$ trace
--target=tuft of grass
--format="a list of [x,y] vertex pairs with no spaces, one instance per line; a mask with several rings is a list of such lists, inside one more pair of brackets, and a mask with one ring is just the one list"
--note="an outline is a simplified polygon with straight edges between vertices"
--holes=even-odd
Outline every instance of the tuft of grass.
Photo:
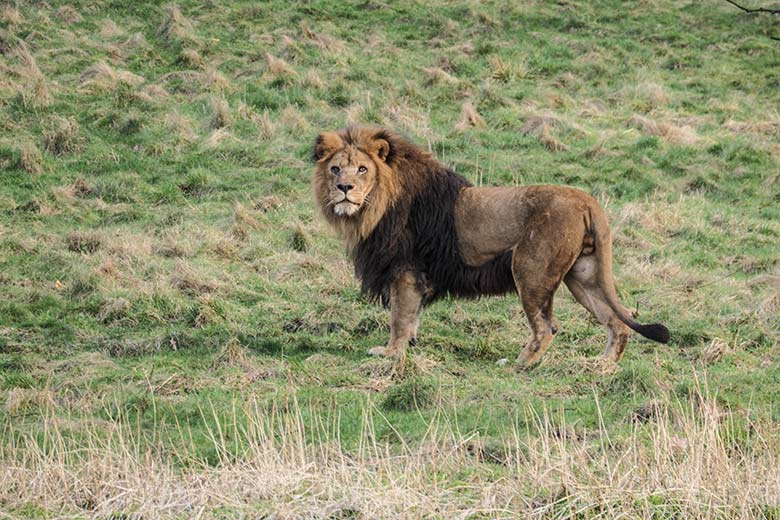
[[186,66],[194,68],[202,68],[204,65],[203,60],[200,53],[196,49],[186,48],[181,51],[178,57],[178,62]]
[[9,25],[18,25],[23,22],[23,18],[20,12],[14,7],[9,5],[4,6],[0,7],[0,21],[1,21]]
[[177,4],[168,4],[163,7],[164,13],[163,18],[157,30],[157,35],[167,41],[188,40],[194,39],[194,28],[192,22],[184,16]]
[[43,164],[42,166],[43,159],[39,150],[33,143],[26,143],[20,148],[19,166],[21,169],[32,175],[39,175],[43,170]]
[[145,82],[144,78],[128,71],[116,70],[106,63],[101,61],[85,69],[80,76],[80,80],[83,86],[92,87],[99,91],[113,90],[119,87],[121,83],[125,83],[129,85],[136,86]]
[[281,58],[276,57],[270,53],[266,53],[265,58],[267,65],[267,74],[274,78],[287,78],[297,76],[296,72],[291,65]]
[[522,61],[515,61],[505,60],[498,56],[490,56],[489,61],[492,70],[491,77],[503,83],[509,83],[513,81],[526,78],[528,74],[527,65]]
[[170,279],[171,286],[184,292],[193,295],[198,295],[215,291],[220,286],[216,281],[203,275],[184,262],[180,262],[175,267]]
[[76,231],[69,233],[66,237],[66,241],[67,247],[70,251],[89,254],[96,252],[101,246],[103,242],[102,236],[96,232],[91,232]]
[[249,361],[246,349],[241,344],[237,338],[234,337],[229,339],[223,344],[215,355],[211,365],[212,370],[225,367],[246,367]]
[[80,145],[79,125],[75,118],[68,117],[57,116],[50,120],[47,128],[43,133],[43,146],[49,152],[55,155],[60,155],[77,151]]
[[689,125],[683,125],[679,126],[670,122],[662,121],[658,122],[648,117],[636,114],[627,120],[627,126],[635,128],[648,135],[661,137],[666,141],[674,144],[683,145],[694,145],[700,140],[695,129]]
[[119,297],[117,298],[107,298],[101,305],[98,314],[99,319],[104,322],[112,321],[124,317],[131,307],[130,301],[125,298]]
[[214,98],[216,97],[210,99],[210,105],[212,113],[212,117],[210,123],[210,127],[213,129],[221,129],[230,126],[233,120],[228,103],[224,98]]
[[411,376],[403,379],[399,382],[386,390],[381,405],[385,410],[396,411],[409,411],[426,409],[434,403],[436,396],[436,389],[431,381],[427,378],[420,376]]
[[550,113],[538,114],[530,115],[519,131],[525,135],[532,135],[536,136],[541,144],[551,151],[557,152],[566,150],[569,148],[555,136],[556,130],[564,127],[564,122],[557,116]]
[[699,360],[706,365],[714,364],[721,360],[725,354],[726,354],[731,350],[728,344],[720,338],[713,338],[707,345],[702,348],[699,354]]
[[465,101],[461,107],[461,114],[460,118],[455,126],[455,131],[462,132],[470,128],[482,128],[486,126],[485,120],[477,111],[474,105],[471,101]]
[[458,79],[440,67],[430,67],[422,69],[428,76],[428,85],[456,85],[459,83]]
[[296,251],[301,252],[305,252],[309,250],[311,241],[308,235],[303,227],[299,225],[292,232],[290,240],[290,246]]
[[8,415],[15,416],[35,411],[46,410],[54,406],[54,395],[52,391],[47,389],[42,390],[31,388],[17,388],[9,389],[6,395],[4,408]]
[[81,15],[73,6],[68,5],[64,5],[56,10],[55,16],[61,21],[67,24],[74,24],[83,21],[83,17]]
[[111,39],[117,38],[125,35],[126,34],[125,30],[118,26],[113,20],[107,18],[102,20],[100,24],[100,33],[99,33],[102,38]]
[[639,84],[636,88],[635,97],[634,108],[641,111],[646,112],[663,108],[669,103],[669,96],[665,88],[657,83],[648,82]]

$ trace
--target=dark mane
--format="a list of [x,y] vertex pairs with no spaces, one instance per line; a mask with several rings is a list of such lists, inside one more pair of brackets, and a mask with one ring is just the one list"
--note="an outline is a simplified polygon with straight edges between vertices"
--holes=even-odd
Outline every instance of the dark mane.
[[[405,270],[412,270],[418,273],[418,282],[426,295],[426,304],[447,295],[462,297],[477,297],[481,295],[502,294],[513,291],[515,287],[511,271],[511,250],[478,267],[468,266],[461,257],[455,225],[455,204],[462,188],[472,186],[467,180],[440,163],[429,153],[420,149],[402,138],[386,131],[379,131],[375,136],[388,141],[391,149],[386,162],[399,175],[400,196],[387,210],[373,231],[364,239],[358,242],[352,252],[357,277],[361,280],[363,293],[387,303],[390,283]],[[348,128],[345,139],[350,140],[351,132]]]

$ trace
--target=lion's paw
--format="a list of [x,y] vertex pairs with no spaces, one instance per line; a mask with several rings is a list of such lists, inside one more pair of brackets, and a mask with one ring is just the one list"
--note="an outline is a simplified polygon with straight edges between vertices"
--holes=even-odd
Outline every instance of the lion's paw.
[[374,356],[386,356],[388,355],[387,350],[387,348],[383,346],[376,346],[378,347],[371,348],[368,352],[369,355]]
[[525,371],[531,370],[537,367],[541,358],[541,354],[537,351],[533,351],[525,348],[516,359],[517,369]]

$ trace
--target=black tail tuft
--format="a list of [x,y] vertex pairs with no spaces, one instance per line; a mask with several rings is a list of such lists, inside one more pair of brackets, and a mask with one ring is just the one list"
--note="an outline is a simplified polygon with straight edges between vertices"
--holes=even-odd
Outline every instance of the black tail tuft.
[[636,332],[649,339],[664,344],[668,343],[670,339],[670,333],[667,327],[661,324],[656,323],[654,324],[649,324],[643,325],[638,323],[636,327],[632,327]]

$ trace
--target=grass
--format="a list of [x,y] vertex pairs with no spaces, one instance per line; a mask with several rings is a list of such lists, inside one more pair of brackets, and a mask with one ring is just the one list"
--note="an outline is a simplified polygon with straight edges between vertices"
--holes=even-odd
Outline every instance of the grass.
[[[562,3],[412,2],[205,3],[12,2],[0,8],[0,468],[0,509],[16,517],[225,516],[253,511],[292,517],[499,517],[525,513],[540,516],[776,517],[780,506],[776,480],[780,355],[780,190],[776,78],[766,72],[778,66],[771,16],[747,16],[724,2],[571,1]],[[607,334],[562,290],[555,307],[562,330],[539,367],[526,373],[501,360],[515,358],[526,338],[525,318],[516,297],[440,302],[424,311],[418,344],[402,367],[364,355],[388,339],[387,312],[363,300],[342,247],[316,214],[309,187],[311,146],[318,132],[349,123],[383,124],[407,135],[478,185],[569,184],[595,194],[606,208],[613,228],[619,296],[646,321],[663,321],[672,331],[672,344],[663,347],[633,337],[619,368],[598,362]],[[126,481],[95,488],[116,467],[126,468]],[[210,481],[213,492],[191,490],[193,481]],[[57,480],[62,474],[81,475],[73,484]],[[243,483],[221,494],[230,479]],[[273,476],[256,487],[258,473]]]
[[[267,508],[287,517],[343,518],[572,517],[712,518],[717,516],[773,518],[780,475],[776,472],[778,448],[773,424],[752,423],[746,431],[699,387],[688,402],[671,399],[646,426],[636,422],[629,434],[616,440],[604,425],[598,400],[594,412],[600,420],[599,427],[588,430],[567,422],[563,413],[523,406],[501,439],[484,438],[478,431],[461,431],[453,409],[438,407],[423,424],[424,436],[409,444],[370,401],[363,403],[358,421],[358,445],[348,452],[342,445],[343,417],[336,406],[313,411],[292,397],[268,407],[252,398],[223,411],[211,406],[201,411],[213,451],[212,460],[197,457],[188,428],[144,431],[124,415],[110,421],[79,423],[79,430],[46,412],[41,422],[42,430],[36,437],[14,426],[5,432],[11,444],[0,451],[0,479],[5,482],[30,482],[21,489],[0,487],[0,499],[26,503],[16,511],[23,516],[45,516],[51,510],[81,511],[91,517],[182,517],[198,515],[239,517]],[[391,438],[383,434],[381,425],[390,426]]]

